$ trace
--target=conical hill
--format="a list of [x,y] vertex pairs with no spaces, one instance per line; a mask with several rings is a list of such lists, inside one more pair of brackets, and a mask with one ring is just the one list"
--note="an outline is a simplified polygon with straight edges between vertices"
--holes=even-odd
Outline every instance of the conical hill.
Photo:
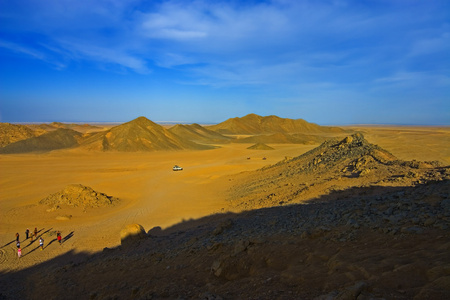
[[112,128],[108,130],[94,134],[88,138],[83,142],[82,147],[93,150],[106,151],[122,151],[126,152],[145,151],[170,150],[195,149],[197,150],[206,149],[210,149],[211,147],[197,144],[181,137],[173,133],[168,130],[144,117],[139,118]]

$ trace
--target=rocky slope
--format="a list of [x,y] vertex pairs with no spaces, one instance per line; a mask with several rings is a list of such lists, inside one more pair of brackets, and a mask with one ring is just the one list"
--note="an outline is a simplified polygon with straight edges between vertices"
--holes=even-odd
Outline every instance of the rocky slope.
[[11,274],[0,274],[0,294],[5,298],[40,299],[50,297],[75,299],[296,299],[447,299],[450,295],[450,232],[450,190],[449,179],[420,184],[414,187],[381,188],[367,187],[344,199],[334,200],[333,196],[323,196],[315,203],[284,206],[255,210],[237,214],[223,214],[183,223],[166,230],[155,228],[132,244],[128,244],[93,255],[71,252],[35,267]]
[[267,207],[284,204],[304,202],[333,192],[340,192],[344,198],[347,190],[354,187],[377,186],[410,186],[431,180],[442,179],[446,171],[438,168],[439,162],[401,161],[387,151],[375,145],[371,144],[359,133],[342,139],[330,139],[318,147],[298,157],[288,158],[276,164],[251,173],[245,173],[229,179],[239,183],[231,190],[230,202],[233,206],[245,209]]
[[77,147],[82,137],[82,134],[76,131],[69,129],[57,129],[57,130],[45,133],[39,136],[21,140],[14,143],[9,144],[4,147],[0,148],[0,153],[5,154],[21,153],[36,152],[46,152],[54,150],[61,149]]
[[30,138],[35,137],[43,133],[39,131],[35,131],[26,126],[7,123],[0,123],[0,147],[3,147],[9,144],[11,144],[21,140],[24,140]]

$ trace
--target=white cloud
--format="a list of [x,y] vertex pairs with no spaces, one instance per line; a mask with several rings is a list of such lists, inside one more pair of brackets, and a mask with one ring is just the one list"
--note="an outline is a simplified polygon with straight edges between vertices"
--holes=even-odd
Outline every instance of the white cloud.
[[4,48],[17,53],[21,53],[31,57],[34,58],[41,60],[45,60],[45,56],[43,53],[32,48],[27,47],[14,43],[7,41],[0,40],[0,47]]
[[90,45],[83,44],[83,42],[77,41],[69,41],[59,41],[60,46],[68,53],[70,53],[73,57],[77,57],[87,59],[93,61],[97,61],[105,63],[116,64],[123,67],[134,70],[135,72],[142,73],[149,73],[150,71],[146,65],[146,61],[137,57],[133,55],[127,54],[126,50],[121,49],[117,48],[107,48],[102,46]]

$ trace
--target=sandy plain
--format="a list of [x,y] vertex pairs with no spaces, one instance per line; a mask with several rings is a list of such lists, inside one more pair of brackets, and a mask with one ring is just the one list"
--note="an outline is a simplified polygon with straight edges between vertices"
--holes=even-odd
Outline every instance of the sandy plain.
[[[258,169],[266,165],[273,164],[285,158],[298,156],[318,145],[270,144],[276,150],[248,150],[249,144],[228,144],[214,150],[137,153],[113,153],[72,150],[55,151],[43,154],[0,155],[0,271],[20,270],[73,250],[77,252],[94,252],[120,244],[119,231],[128,224],[139,223],[147,230],[157,226],[164,228],[188,220],[228,210],[227,193],[232,186],[227,176],[241,172]],[[363,132],[367,140],[382,147],[401,159],[410,160],[416,159],[425,161],[438,160],[446,165],[450,165],[450,127],[416,127],[353,126],[344,128]],[[64,207],[52,212],[47,212],[48,207],[37,204],[39,200],[73,183],[79,183],[120,199],[120,203],[114,207],[86,209]],[[38,242],[24,241],[24,230],[39,229],[46,242],[44,251],[38,251]],[[16,231],[21,235],[23,257],[19,261],[14,240]],[[56,243],[54,232],[60,230],[65,241],[61,246]],[[184,170],[180,172],[171,171],[174,164],[182,166]],[[72,216],[67,220],[57,220],[57,217]]]

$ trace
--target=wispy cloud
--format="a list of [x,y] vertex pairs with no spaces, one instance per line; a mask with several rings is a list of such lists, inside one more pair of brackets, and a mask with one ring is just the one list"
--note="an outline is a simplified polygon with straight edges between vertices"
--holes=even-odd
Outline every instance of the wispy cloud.
[[47,55],[43,52],[34,48],[35,47],[29,47],[11,42],[7,41],[0,40],[0,47],[19,54],[24,55],[32,59],[36,59],[47,63],[51,65],[55,68],[60,70],[65,68],[67,65],[51,56]]

